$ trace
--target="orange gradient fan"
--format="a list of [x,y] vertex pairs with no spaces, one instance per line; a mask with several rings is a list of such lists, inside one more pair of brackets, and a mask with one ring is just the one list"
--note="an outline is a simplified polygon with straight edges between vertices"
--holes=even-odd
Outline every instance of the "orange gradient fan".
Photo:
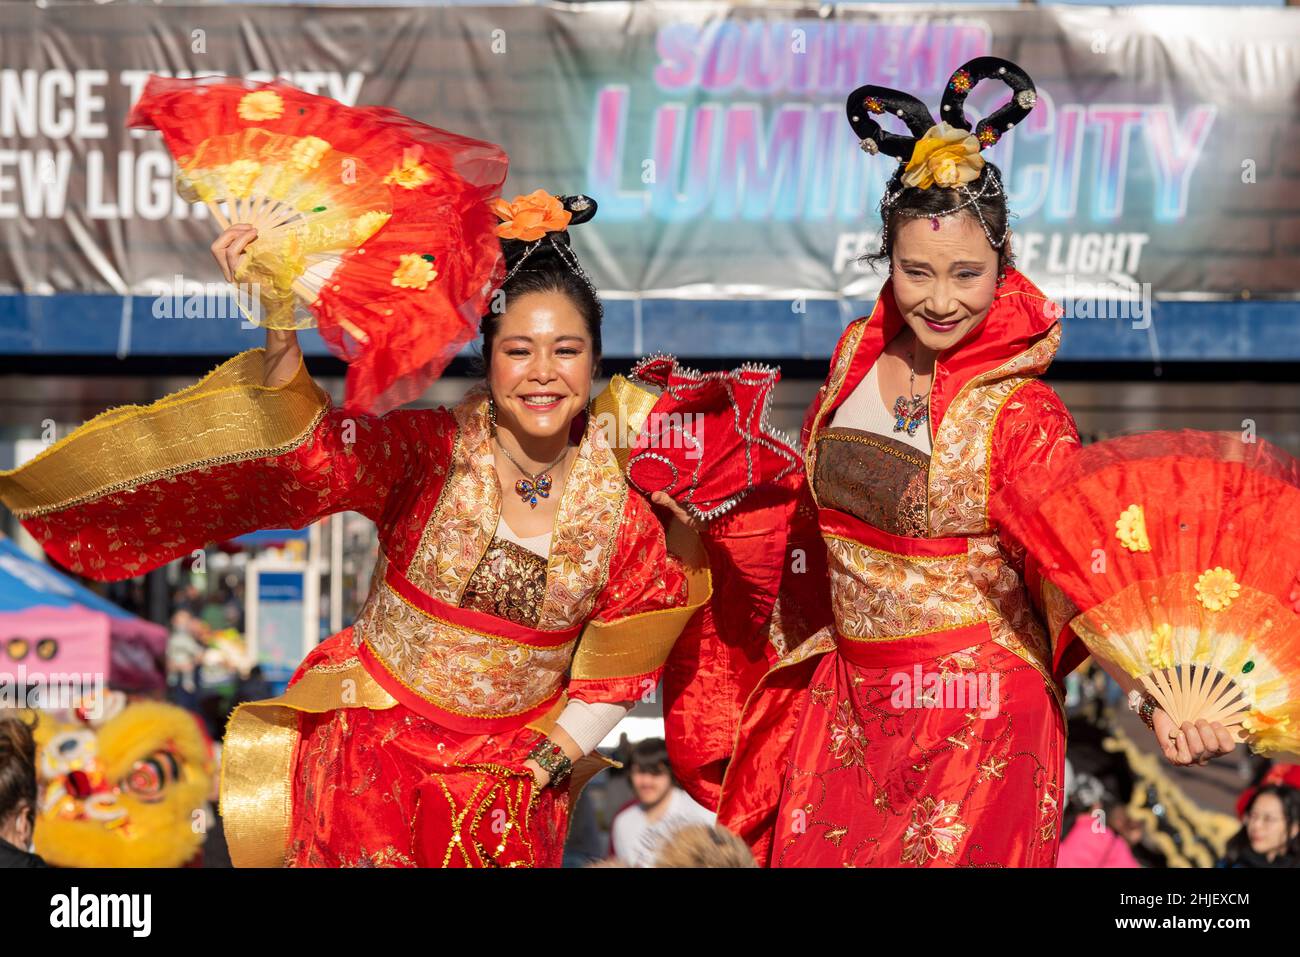
[[1216,721],[1260,754],[1300,752],[1300,489],[1300,462],[1268,443],[1240,433],[1149,432],[1090,445],[1053,470],[1039,466],[1016,479],[992,504],[992,517],[1004,537],[1040,566],[1042,576],[1060,588],[1081,612],[1070,624],[1091,652],[1115,662],[1147,689],[1175,722]]
[[349,363],[346,405],[351,409],[380,413],[417,397],[476,332],[489,295],[504,274],[495,214],[490,209],[506,176],[507,158],[499,147],[422,124],[385,107],[350,107],[281,82],[254,83],[231,77],[174,79],[152,76],[128,116],[127,126],[158,129],[177,164],[176,185],[183,199],[204,203],[222,229],[243,222],[258,228],[258,238],[247,246],[235,277],[241,288],[236,300],[249,320],[275,330],[317,327],[332,352]]

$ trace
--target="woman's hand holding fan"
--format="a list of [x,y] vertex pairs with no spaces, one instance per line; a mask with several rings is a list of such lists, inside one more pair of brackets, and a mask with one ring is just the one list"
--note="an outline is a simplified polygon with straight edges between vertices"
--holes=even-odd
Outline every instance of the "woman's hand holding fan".
[[[278,387],[292,379],[300,364],[302,355],[295,330],[268,329],[263,385],[269,387]],[[257,229],[250,224],[235,224],[223,232],[211,246],[211,251],[228,283],[233,281],[238,269],[240,257],[245,254],[246,247],[257,238]]]
[[1218,721],[1210,722],[1202,719],[1196,722],[1185,721],[1180,727],[1164,708],[1159,708],[1152,714],[1152,730],[1165,757],[1172,764],[1182,766],[1206,764],[1212,758],[1233,752],[1239,742],[1232,732]]
[[1151,716],[1163,751],[1174,764],[1199,763],[1228,749],[1228,739],[1245,742],[1259,754],[1300,752],[1300,522],[1300,462],[1264,441],[1238,434],[1185,431],[1148,433],[1106,440],[1084,449],[1053,470],[1041,467],[1027,471],[994,499],[990,514],[1002,537],[1025,550],[1027,563],[1079,609],[1070,626],[1102,665],[1153,697],[1161,709]]

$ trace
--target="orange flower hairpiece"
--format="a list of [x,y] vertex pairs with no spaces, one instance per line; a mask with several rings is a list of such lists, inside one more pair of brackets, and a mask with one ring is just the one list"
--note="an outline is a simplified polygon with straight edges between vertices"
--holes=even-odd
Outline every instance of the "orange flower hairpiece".
[[491,207],[501,221],[497,228],[497,235],[502,238],[529,241],[540,240],[546,233],[566,229],[572,217],[571,212],[565,208],[558,198],[539,188],[532,193],[519,196],[509,203],[502,199],[497,199]]

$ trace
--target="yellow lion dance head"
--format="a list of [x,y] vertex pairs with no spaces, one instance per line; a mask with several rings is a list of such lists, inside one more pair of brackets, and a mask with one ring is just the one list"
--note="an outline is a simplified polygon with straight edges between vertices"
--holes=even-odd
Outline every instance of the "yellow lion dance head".
[[144,701],[128,704],[123,697],[111,692],[102,709],[77,708],[67,714],[42,713],[33,733],[36,741],[39,803],[34,839],[36,852],[52,865],[67,867],[179,867],[191,860],[201,847],[206,829],[205,803],[211,791],[212,763],[209,743],[194,717],[183,709],[160,702]]

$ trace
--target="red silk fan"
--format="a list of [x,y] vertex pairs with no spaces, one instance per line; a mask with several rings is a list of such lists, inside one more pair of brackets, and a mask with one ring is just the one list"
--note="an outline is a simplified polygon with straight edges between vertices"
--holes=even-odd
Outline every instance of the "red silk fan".
[[1216,720],[1259,753],[1300,752],[1300,521],[1300,463],[1265,441],[1246,441],[1239,433],[1153,432],[1112,439],[1087,447],[1053,470],[1040,466],[1015,479],[993,502],[991,516],[1012,547],[1021,548],[1081,611],[1071,626],[1091,651],[1116,663],[1145,686],[1175,722]]
[[771,391],[781,375],[777,369],[749,363],[729,372],[703,373],[679,366],[673,356],[653,355],[636,364],[630,378],[663,389],[633,446],[625,470],[631,483],[648,495],[663,490],[695,517],[708,520],[726,512],[754,487],[776,482],[800,466],[801,459],[790,440],[768,423]]
[[182,198],[205,204],[223,230],[233,223],[252,223],[259,233],[241,258],[236,281],[253,285],[255,296],[239,295],[240,308],[254,323],[281,330],[317,326],[330,351],[349,363],[345,405],[350,409],[380,413],[417,397],[474,335],[490,294],[504,274],[496,218],[490,207],[506,176],[507,158],[498,146],[424,125],[386,107],[350,107],[279,81],[256,83],[225,77],[174,79],[152,76],[128,116],[127,126],[158,129],[177,163],[176,184]]

